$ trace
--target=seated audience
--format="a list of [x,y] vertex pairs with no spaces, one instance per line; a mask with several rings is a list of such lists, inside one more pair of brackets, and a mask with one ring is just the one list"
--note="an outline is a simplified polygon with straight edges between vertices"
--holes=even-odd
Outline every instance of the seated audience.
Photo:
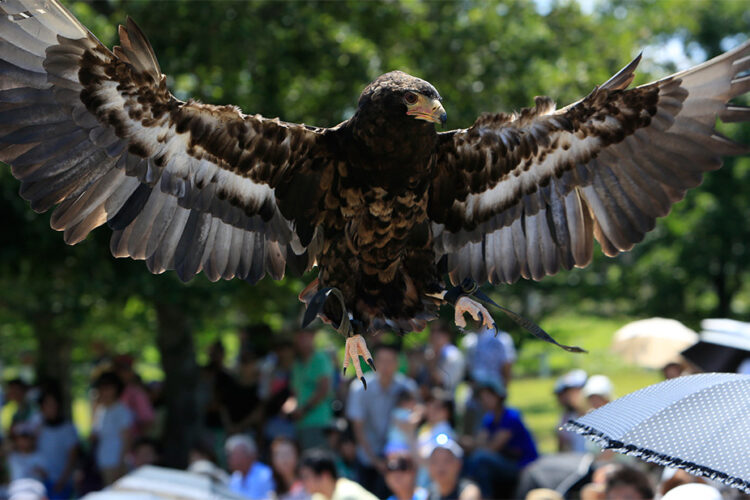
[[596,409],[601,407],[610,402],[614,397],[614,391],[613,386],[609,378],[604,375],[592,375],[587,381],[582,390],[583,395],[592,409]]
[[429,368],[432,385],[445,389],[449,394],[453,395],[458,384],[463,380],[465,371],[465,358],[462,352],[453,343],[452,339],[453,335],[449,324],[441,320],[435,320],[430,325],[430,334],[425,356]]
[[339,477],[336,468],[334,458],[331,452],[323,449],[310,449],[303,453],[300,468],[300,476],[306,490],[312,496],[312,500],[376,500],[377,498],[360,485],[348,479]]
[[476,479],[484,496],[502,498],[511,496],[515,489],[520,470],[537,458],[538,454],[533,438],[523,422],[519,411],[505,406],[506,393],[504,388],[497,379],[482,381],[479,387],[479,396],[486,413],[482,419],[480,432],[476,440],[476,450],[470,458],[467,468],[471,476]]
[[416,427],[421,416],[420,408],[415,394],[408,390],[402,390],[398,395],[396,399],[396,406],[391,413],[391,421],[389,426],[385,450],[386,455],[390,450],[401,449],[408,449],[414,446],[416,439]]
[[79,439],[77,431],[72,422],[63,417],[59,393],[52,391],[45,391],[42,395],[40,403],[43,422],[37,440],[37,450],[44,460],[44,466],[45,476],[44,481],[50,500],[71,498],[73,491],[73,474],[79,451]]
[[582,389],[585,384],[587,379],[587,375],[585,371],[579,369],[570,371],[557,379],[554,389],[557,400],[563,411],[557,426],[557,439],[559,452],[578,452],[582,453],[586,451],[585,446],[586,439],[581,435],[574,432],[563,430],[562,427],[568,420],[574,419],[584,414],[584,404],[582,394]]
[[332,396],[332,381],[334,369],[329,356],[326,352],[314,348],[315,331],[303,329],[297,332],[294,338],[296,357],[292,367],[290,386],[297,399],[297,406],[291,415],[295,422],[295,427],[300,448],[304,450],[315,447],[322,447],[326,445],[325,428],[333,417],[331,408]]
[[141,437],[135,440],[131,448],[129,460],[132,470],[145,465],[158,465],[160,458],[160,448],[158,444],[154,439],[146,437]]
[[653,498],[654,492],[649,480],[647,476],[639,470],[628,466],[620,466],[607,476],[605,494],[606,500],[649,500]]
[[281,437],[277,437],[271,442],[270,449],[270,460],[274,481],[276,488],[275,492],[278,500],[305,500],[310,497],[306,492],[302,483],[298,476],[298,449],[296,443],[289,438]]
[[393,493],[387,500],[426,500],[428,495],[427,490],[416,485],[416,465],[409,450],[402,450],[400,451],[393,451],[386,456],[386,465],[385,482]]
[[428,456],[428,469],[431,482],[428,488],[428,500],[446,500],[450,499],[469,500],[477,500],[483,497],[477,485],[468,479],[460,477],[463,464],[463,451],[460,445],[446,435],[441,434],[435,438],[432,448]]
[[32,428],[24,424],[17,424],[11,428],[10,439],[12,447],[7,459],[10,476],[10,481],[14,481],[22,479],[31,479],[42,480],[45,476],[44,465],[44,457],[36,450],[36,438]]
[[225,446],[227,461],[231,474],[229,482],[229,489],[234,492],[246,498],[253,500],[263,500],[268,498],[275,488],[272,470],[266,465],[257,460],[257,448],[253,439],[247,435],[234,435],[227,439]]

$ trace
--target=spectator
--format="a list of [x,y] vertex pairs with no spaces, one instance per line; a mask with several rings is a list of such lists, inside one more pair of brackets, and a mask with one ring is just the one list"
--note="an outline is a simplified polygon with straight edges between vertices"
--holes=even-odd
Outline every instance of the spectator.
[[44,481],[50,500],[71,498],[73,491],[73,474],[79,450],[79,438],[76,428],[70,420],[64,418],[59,394],[54,391],[48,391],[43,393],[40,401],[43,423],[39,431],[37,442],[37,450],[44,460],[45,477]]
[[397,373],[398,363],[398,351],[394,346],[387,344],[379,344],[375,349],[374,357],[377,372],[369,372],[364,377],[367,384],[366,393],[363,385],[355,381],[350,387],[347,409],[347,416],[351,422],[357,444],[357,477],[360,484],[381,498],[389,496],[383,477],[385,470],[384,449],[386,442],[391,413],[399,393],[404,390],[412,392],[416,390],[416,384],[401,373]]
[[275,487],[271,469],[266,465],[257,461],[257,448],[253,439],[246,435],[234,435],[228,439],[225,445],[228,463],[231,473],[229,484],[229,489],[240,495],[253,500],[263,500],[269,498]]
[[430,370],[430,377],[432,384],[444,388],[449,394],[453,395],[457,386],[464,378],[465,366],[465,359],[463,354],[452,342],[452,335],[450,327],[447,323],[441,320],[431,322],[428,348],[425,354]]
[[[665,380],[667,380],[679,377],[687,370],[685,366],[680,360],[676,360],[666,363],[662,368],[662,373]],[[743,373],[739,370],[738,368],[738,373]]]
[[520,470],[539,456],[533,438],[523,423],[519,411],[504,405],[506,394],[504,387],[496,379],[481,382],[479,395],[486,413],[482,419],[482,428],[477,439],[478,447],[466,467],[478,483],[484,496],[492,498],[501,498],[510,497],[515,489]]
[[331,407],[332,397],[331,391],[333,368],[329,357],[324,351],[316,351],[314,343],[315,332],[310,330],[300,330],[295,337],[296,358],[292,367],[291,388],[297,399],[297,407],[292,414],[297,432],[298,441],[302,450],[327,445],[325,430],[333,416]]
[[21,479],[32,479],[41,480],[45,477],[44,464],[44,460],[41,454],[37,451],[35,435],[33,430],[28,424],[18,424],[11,428],[10,438],[12,445],[12,449],[8,456],[7,462],[10,474],[10,480],[15,481]]
[[266,356],[261,367],[260,397],[264,402],[264,413],[263,436],[267,443],[280,436],[291,437],[296,436],[295,428],[290,416],[293,412],[296,401],[293,400],[291,386],[292,368],[295,358],[293,339],[285,334],[280,334],[275,337],[276,342],[273,352]]
[[328,448],[334,452],[336,466],[339,477],[355,480],[357,476],[356,472],[357,464],[357,447],[351,426],[345,418],[340,418],[335,420],[328,426],[327,430]]
[[466,357],[469,361],[471,380],[478,381],[500,377],[500,380],[507,389],[512,379],[512,366],[517,357],[512,337],[506,331],[497,331],[484,327],[477,333],[469,332],[463,338],[462,345],[467,353]]
[[609,378],[604,375],[592,375],[587,381],[583,388],[583,395],[587,400],[591,409],[596,409],[610,402],[613,398],[613,387]]
[[233,391],[235,387],[235,382],[234,378],[224,365],[225,355],[225,349],[221,340],[216,340],[208,348],[208,363],[201,370],[201,378],[197,390],[203,417],[203,424],[211,438],[211,444],[219,464],[225,465],[224,454],[224,445],[226,438],[226,428],[230,424],[227,406],[233,397]]
[[18,424],[24,424],[35,433],[41,424],[42,418],[40,413],[33,401],[28,395],[30,387],[23,379],[17,378],[7,382],[6,387],[6,401],[15,403],[16,409],[11,418],[11,429]]
[[131,448],[130,457],[131,468],[134,469],[146,465],[158,465],[160,458],[160,448],[158,444],[154,439],[146,437],[142,437],[135,440]]
[[706,484],[692,483],[675,487],[662,497],[662,500],[721,500],[724,498],[719,491],[715,488]]
[[462,467],[463,451],[459,444],[445,435],[439,435],[435,439],[428,456],[428,469],[431,482],[428,488],[428,500],[446,500],[450,499],[469,500],[481,499],[481,493],[476,484],[465,478],[461,478],[460,474]]
[[391,413],[391,420],[388,431],[387,441],[384,450],[386,454],[393,449],[410,449],[415,445],[416,437],[416,427],[421,417],[421,412],[417,404],[417,399],[415,394],[408,390],[403,390],[397,395],[396,402],[396,406]]
[[282,437],[278,437],[270,444],[271,464],[274,481],[276,488],[275,492],[278,500],[306,500],[310,497],[306,492],[302,483],[298,476],[298,451],[296,443],[288,438]]
[[303,453],[300,470],[300,475],[306,491],[313,496],[313,500],[323,499],[328,500],[376,500],[377,498],[360,485],[350,480],[338,476],[332,452],[322,449],[311,449]]
[[435,387],[431,390],[425,405],[425,422],[419,429],[417,445],[418,450],[424,451],[425,446],[430,446],[436,436],[440,434],[444,434],[453,439],[457,438],[453,426],[453,417],[454,409],[453,400],[447,392],[440,388]]
[[113,372],[104,372],[99,376],[94,385],[97,391],[97,403],[92,422],[92,446],[95,451],[95,462],[106,486],[111,484],[125,473],[125,456],[130,446],[133,417],[131,412],[120,400],[124,387],[122,380]]
[[228,433],[232,434],[250,432],[259,426],[263,413],[263,409],[259,395],[260,377],[259,358],[250,350],[241,352],[237,375],[228,391],[222,390],[222,397],[226,398],[221,401],[222,408],[226,410],[225,417],[225,426]]
[[580,370],[573,370],[558,378],[555,385],[554,392],[563,411],[557,426],[557,430],[558,452],[580,452],[582,453],[586,451],[586,439],[581,435],[574,432],[562,430],[562,426],[569,420],[574,419],[584,414],[582,396],[582,388],[585,384],[587,379],[586,371]]
[[625,466],[621,466],[616,470],[607,476],[605,494],[607,500],[649,500],[653,498],[654,492],[647,476],[637,469]]
[[122,381],[124,385],[124,389],[121,396],[121,400],[126,407],[130,410],[133,416],[132,436],[135,438],[143,436],[147,434],[155,419],[154,409],[149,396],[140,379],[133,369],[134,358],[129,355],[117,355],[114,360],[114,365],[115,371]]
[[404,450],[389,453],[386,457],[386,467],[385,480],[387,485],[393,493],[387,500],[427,500],[427,490],[416,485],[416,466],[410,453]]

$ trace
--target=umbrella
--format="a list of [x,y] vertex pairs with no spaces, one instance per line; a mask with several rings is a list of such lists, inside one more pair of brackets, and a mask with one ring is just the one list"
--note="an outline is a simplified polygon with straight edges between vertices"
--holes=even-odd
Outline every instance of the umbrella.
[[744,360],[750,358],[750,323],[746,323],[728,319],[706,319],[701,322],[702,331],[698,342],[682,352],[683,357],[704,371],[729,372],[735,372]]
[[230,491],[207,476],[190,472],[153,466],[142,466],[118,480],[111,486],[104,491],[88,494],[82,500],[241,500],[245,498]]
[[750,375],[710,373],[680,377],[649,386],[618,399],[575,420],[571,420],[564,426],[568,430],[575,431],[596,441],[605,448],[667,466],[683,468],[690,473],[710,477],[750,493],[750,386]]
[[698,340],[698,335],[678,321],[658,317],[632,322],[619,329],[613,337],[612,350],[622,356],[627,362],[648,368],[660,369],[669,363],[678,359],[680,351],[693,344]]

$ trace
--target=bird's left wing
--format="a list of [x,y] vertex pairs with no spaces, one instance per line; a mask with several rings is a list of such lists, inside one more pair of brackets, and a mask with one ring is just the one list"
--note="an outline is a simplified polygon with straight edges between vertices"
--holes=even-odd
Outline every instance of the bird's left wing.
[[244,114],[234,107],[182,102],[170,94],[150,44],[131,19],[120,30],[121,46],[109,51],[56,0],[0,0],[0,160],[11,165],[13,174],[22,181],[20,193],[39,213],[57,205],[51,220],[53,228],[64,231],[65,241],[73,245],[105,221],[114,231],[110,247],[114,255],[146,260],[152,273],[174,268],[184,281],[203,271],[210,280],[238,277],[254,282],[268,273],[279,280],[290,258],[302,257],[294,262],[304,269],[312,263],[318,210],[332,166],[326,147],[328,131]]
[[438,258],[443,258],[454,284],[469,276],[479,282],[510,283],[521,277],[538,280],[563,268],[585,267],[592,258],[594,237],[610,257],[629,249],[654,227],[656,217],[666,216],[673,204],[683,198],[687,189],[701,184],[703,173],[721,166],[721,156],[747,153],[749,148],[734,143],[714,130],[717,117],[727,122],[750,122],[750,109],[729,103],[731,99],[750,91],[750,41],[742,46],[696,67],[649,84],[628,90],[638,59],[580,101],[558,111],[550,99],[537,97],[536,106],[513,115],[482,115],[471,128],[440,134],[428,214],[433,222],[434,247]]

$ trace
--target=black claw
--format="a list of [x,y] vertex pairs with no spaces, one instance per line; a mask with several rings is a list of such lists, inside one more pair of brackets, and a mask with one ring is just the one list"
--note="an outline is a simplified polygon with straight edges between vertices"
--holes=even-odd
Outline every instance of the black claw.
[[309,303],[302,322],[302,328],[304,328],[311,323],[322,309],[332,289],[330,286],[317,291]]
[[483,315],[481,311],[479,313],[478,311],[479,320],[478,320],[480,325],[482,325],[484,323],[483,319]]
[[497,327],[496,322],[493,322],[493,328],[495,331],[495,336],[496,338],[499,333],[499,331]]
[[360,381],[361,381],[364,387],[364,390],[367,390],[367,386],[366,381],[364,377],[360,377]]
[[346,375],[347,367],[343,367],[342,374],[344,376]]
[[373,359],[372,358],[368,358],[366,362],[368,362],[367,363],[373,371],[377,371],[376,370]]

